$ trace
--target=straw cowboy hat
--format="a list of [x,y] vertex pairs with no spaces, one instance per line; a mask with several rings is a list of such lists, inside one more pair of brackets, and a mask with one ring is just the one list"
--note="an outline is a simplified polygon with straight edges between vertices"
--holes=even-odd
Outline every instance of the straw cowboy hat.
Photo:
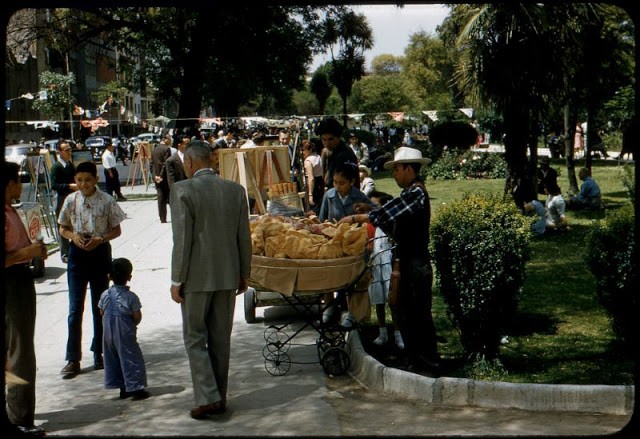
[[388,170],[392,169],[394,164],[409,163],[418,163],[424,165],[431,163],[431,159],[422,157],[422,153],[417,149],[403,146],[396,149],[393,161],[389,161],[384,164],[384,168]]
[[371,169],[368,167],[362,164],[359,165],[359,170],[362,171],[363,171],[369,176],[371,176]]

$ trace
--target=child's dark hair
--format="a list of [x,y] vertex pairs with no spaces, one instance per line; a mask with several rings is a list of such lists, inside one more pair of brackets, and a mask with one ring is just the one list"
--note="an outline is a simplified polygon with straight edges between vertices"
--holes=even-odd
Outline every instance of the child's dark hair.
[[377,198],[379,199],[380,205],[381,206],[393,199],[393,196],[385,192],[374,190],[369,195],[369,199]]
[[93,177],[97,177],[97,168],[95,162],[85,161],[78,164],[75,170],[75,174],[82,173],[90,173]]
[[133,268],[131,263],[128,259],[124,258],[117,258],[112,261],[110,273],[111,278],[115,285],[125,285],[129,279],[132,273]]
[[346,162],[340,163],[335,167],[333,174],[340,174],[346,178],[347,180],[352,182],[359,177],[359,169],[357,164],[350,162]]
[[2,162],[2,172],[0,173],[1,179],[1,183],[2,189],[6,189],[10,181],[17,182],[19,181],[19,171],[20,167],[18,164],[11,162]]

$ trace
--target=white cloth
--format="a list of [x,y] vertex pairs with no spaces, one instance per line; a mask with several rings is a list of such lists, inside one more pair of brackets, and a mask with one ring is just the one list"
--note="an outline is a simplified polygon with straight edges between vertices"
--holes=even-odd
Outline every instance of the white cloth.
[[374,236],[371,258],[371,268],[372,280],[368,289],[371,305],[383,304],[388,300],[390,281],[392,269],[392,245],[386,234],[377,226]]

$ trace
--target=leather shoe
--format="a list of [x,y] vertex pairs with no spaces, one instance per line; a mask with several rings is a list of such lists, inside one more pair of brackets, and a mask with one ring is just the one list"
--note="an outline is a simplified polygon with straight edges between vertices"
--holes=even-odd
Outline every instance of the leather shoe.
[[65,375],[65,377],[73,377],[80,373],[81,369],[80,366],[80,362],[74,361],[69,361],[66,366],[65,365],[61,371],[61,374]]
[[140,389],[132,392],[128,392],[129,394],[132,398],[132,400],[141,400],[149,398],[152,395],[145,389]]
[[204,419],[209,416],[214,415],[220,414],[224,413],[226,409],[225,404],[221,401],[217,401],[217,402],[210,404],[202,406],[196,407],[190,410],[190,416],[194,419]]
[[103,359],[102,354],[94,354],[94,368],[95,370],[99,370],[104,369],[104,363]]
[[38,437],[43,436],[45,435],[45,431],[42,427],[33,425],[31,426],[17,426],[18,431],[24,435]]

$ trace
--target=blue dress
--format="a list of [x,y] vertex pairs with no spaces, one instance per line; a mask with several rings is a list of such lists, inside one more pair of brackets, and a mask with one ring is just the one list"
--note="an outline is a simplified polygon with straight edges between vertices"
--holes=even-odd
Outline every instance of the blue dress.
[[105,379],[105,389],[125,389],[128,393],[143,389],[147,386],[146,369],[142,353],[137,340],[137,327],[133,319],[133,312],[141,309],[141,304],[137,295],[129,290],[129,286],[120,286],[114,285],[103,293],[98,304],[99,308],[104,311],[103,320],[103,328]]

